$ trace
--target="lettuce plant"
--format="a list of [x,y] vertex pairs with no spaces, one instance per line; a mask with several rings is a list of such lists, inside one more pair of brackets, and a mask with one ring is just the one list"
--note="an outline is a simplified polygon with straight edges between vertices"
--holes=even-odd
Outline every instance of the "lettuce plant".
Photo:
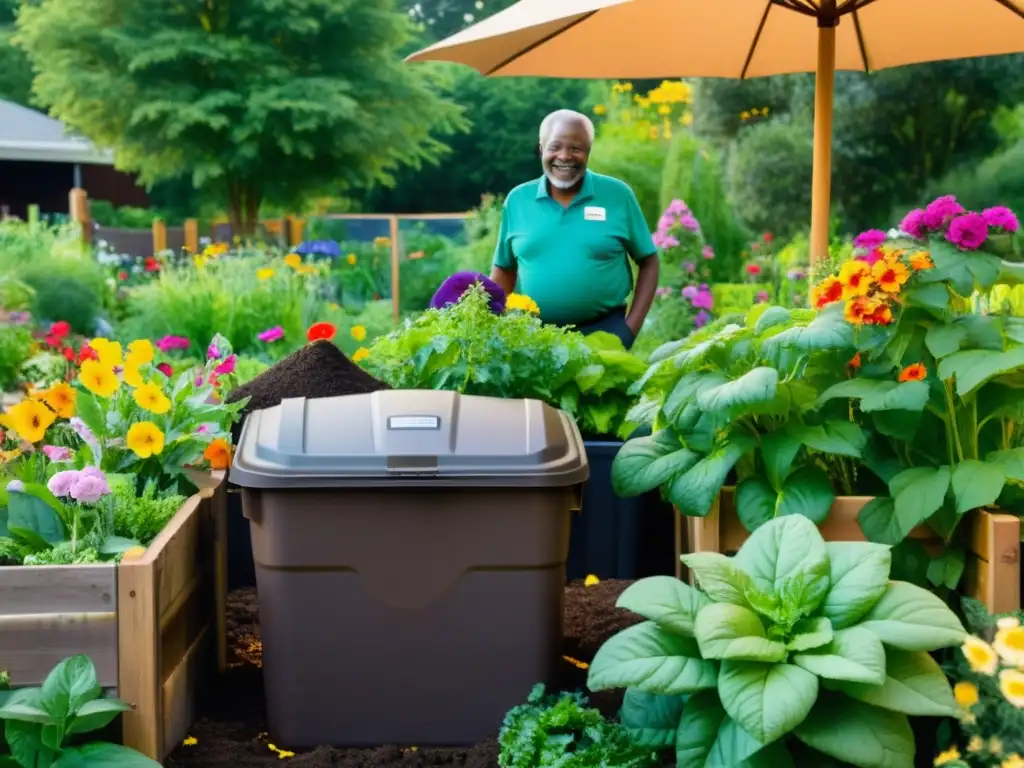
[[793,765],[793,755],[809,749],[817,756],[798,764],[825,764],[823,754],[861,768],[913,768],[914,738],[906,715],[954,716],[958,710],[947,680],[929,651],[961,644],[966,634],[959,620],[936,595],[908,583],[889,580],[891,557],[888,546],[864,542],[824,542],[816,526],[801,514],[773,519],[757,529],[732,558],[716,553],[696,553],[682,557],[696,577],[700,590],[667,576],[638,581],[622,594],[617,604],[648,619],[608,639],[595,656],[587,680],[591,691],[627,687],[621,721],[644,743],[674,748],[678,768],[771,767]]

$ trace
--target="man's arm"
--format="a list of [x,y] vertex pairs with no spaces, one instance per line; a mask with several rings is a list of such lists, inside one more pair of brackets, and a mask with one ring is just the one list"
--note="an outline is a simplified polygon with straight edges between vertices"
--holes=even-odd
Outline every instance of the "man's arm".
[[634,294],[634,298],[625,322],[634,334],[638,334],[647,316],[654,298],[658,282],[659,270],[659,254],[655,253],[639,262],[638,276]]
[[504,268],[496,265],[492,267],[490,278],[500,286],[504,290],[507,295],[514,292],[517,280],[517,269],[514,267],[510,269]]

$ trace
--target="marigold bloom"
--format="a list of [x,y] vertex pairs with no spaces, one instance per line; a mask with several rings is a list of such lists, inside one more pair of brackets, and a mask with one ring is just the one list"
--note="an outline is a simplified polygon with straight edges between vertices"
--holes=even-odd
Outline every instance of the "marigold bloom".
[[845,263],[840,270],[839,279],[843,286],[843,298],[848,299],[866,296],[872,287],[871,266],[861,261],[854,260]]
[[88,343],[92,350],[97,354],[99,362],[106,366],[113,368],[122,365],[123,359],[122,349],[120,343],[111,341],[105,338],[94,338]]
[[332,340],[336,334],[336,327],[332,323],[324,321],[315,323],[307,330],[307,340],[311,342],[318,340]]
[[872,277],[880,289],[885,292],[893,295],[898,294],[911,275],[905,265],[896,258],[890,257],[876,262],[872,268]]
[[221,438],[216,438],[208,445],[204,451],[203,456],[210,464],[212,469],[217,470],[227,469],[230,466],[232,457],[232,450],[229,442]]
[[370,353],[368,349],[364,347],[361,347],[353,354],[352,361],[358,364],[360,362],[368,357]]
[[36,443],[43,439],[47,430],[57,418],[57,414],[41,402],[34,400],[25,400],[8,409],[0,418],[4,426],[18,434],[25,442]]
[[366,339],[367,333],[365,326],[361,325],[353,326],[350,332],[351,337],[356,341],[361,342]]
[[999,682],[1000,690],[1007,701],[1017,708],[1024,708],[1024,673],[1016,669],[1003,669],[999,674]]
[[144,459],[161,453],[164,447],[165,435],[153,422],[146,421],[133,424],[129,429],[126,436],[126,446],[139,457]]
[[170,410],[171,402],[166,396],[158,385],[149,383],[137,387],[133,393],[133,397],[136,403],[143,409],[158,415],[165,413]]
[[968,635],[961,647],[962,652],[973,672],[993,675],[999,667],[999,657],[995,650],[983,640],[975,636]]
[[833,276],[827,277],[812,290],[812,302],[815,308],[821,309],[842,299],[843,295],[843,286],[839,279]]
[[977,704],[980,698],[977,686],[973,682],[961,681],[954,686],[954,697],[958,706],[964,709],[968,709]]
[[76,391],[70,385],[64,382],[58,382],[41,394],[43,402],[48,406],[61,418],[70,418],[75,415]]
[[539,314],[539,308],[535,301],[528,296],[522,294],[512,293],[507,296],[506,303],[506,310],[517,310],[527,312],[533,314]]
[[89,392],[101,397],[110,397],[119,389],[120,382],[114,372],[113,367],[97,360],[87,360],[81,364],[78,379]]
[[900,382],[921,381],[927,378],[927,369],[922,363],[915,363],[905,367],[900,373],[898,379]]

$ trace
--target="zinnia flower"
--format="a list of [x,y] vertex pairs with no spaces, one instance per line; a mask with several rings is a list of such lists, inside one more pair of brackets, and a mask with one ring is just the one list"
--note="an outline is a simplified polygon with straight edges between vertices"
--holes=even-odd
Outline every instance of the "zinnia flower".
[[761,268],[758,264],[752,263],[746,266],[746,271],[749,275],[754,276],[760,275]]
[[998,629],[992,645],[1002,659],[1009,664],[1018,667],[1024,666],[1024,628],[1017,626],[1010,626]]
[[1014,233],[1018,231],[1020,227],[1019,221],[1017,217],[1009,208],[1002,206],[999,206],[986,209],[982,212],[982,216],[988,226],[994,229],[1000,229],[1005,232]]
[[962,709],[968,709],[977,704],[980,698],[977,686],[973,682],[961,681],[955,685],[953,691],[956,702]]
[[1024,673],[1016,669],[1003,669],[999,675],[999,683],[1000,689],[1005,699],[1014,706],[1018,708],[1024,708]]
[[854,240],[854,247],[861,248],[872,250],[886,241],[887,237],[886,233],[877,229],[873,229],[860,233]]
[[842,299],[843,295],[843,285],[837,277],[829,276],[811,290],[811,299],[813,304],[816,309],[821,309]]
[[159,415],[167,412],[171,406],[171,402],[162,391],[160,387],[154,384],[143,384],[135,389],[133,393],[133,397],[138,406],[148,411]]
[[114,372],[112,367],[96,360],[88,360],[82,363],[79,373],[78,379],[87,390],[93,394],[104,398],[112,396],[119,388],[120,382]]
[[485,291],[490,297],[489,307],[493,313],[499,315],[504,312],[506,300],[505,292],[497,283],[480,273],[466,271],[453,274],[445,280],[431,299],[430,308],[440,309],[458,302],[468,289],[479,283],[483,285]]
[[887,258],[875,263],[872,269],[872,276],[880,289],[888,294],[898,294],[909,278],[910,273],[906,266],[896,258]]
[[231,354],[216,366],[213,373],[214,376],[227,375],[233,373],[235,370],[237,362],[237,355]]
[[57,417],[56,413],[42,403],[35,400],[25,400],[10,407],[0,418],[2,425],[18,434],[25,442],[36,443],[43,439],[48,428],[53,424]]
[[968,635],[961,647],[962,652],[970,667],[973,672],[992,676],[998,668],[999,658],[995,650],[984,641],[974,635]]
[[920,239],[925,236],[925,212],[921,209],[914,209],[906,214],[899,226],[900,231],[904,232],[914,238]]
[[871,269],[866,263],[854,260],[846,262],[840,270],[839,279],[843,286],[843,298],[864,297],[872,288]]
[[311,342],[319,340],[332,340],[336,334],[336,327],[330,322],[323,321],[315,323],[307,330],[307,340]]
[[111,341],[105,338],[95,338],[90,341],[90,347],[96,352],[99,362],[108,367],[113,368],[121,366],[123,361],[121,343]]
[[368,357],[370,353],[368,349],[364,347],[359,347],[355,352],[352,357],[352,361],[357,364]]
[[277,326],[263,331],[257,335],[260,342],[273,342],[279,340],[284,336],[284,332],[282,326]]
[[173,368],[168,362],[162,362],[156,365],[156,369],[163,373],[166,377],[170,378],[173,374]]
[[60,418],[70,418],[75,414],[76,390],[65,382],[58,382],[41,394],[43,402],[53,410]]
[[212,469],[217,470],[223,470],[230,466],[232,455],[231,444],[223,438],[216,438],[208,445],[204,451],[203,456],[210,464]]
[[917,251],[910,254],[909,259],[912,268],[916,271],[930,269],[934,268],[934,264],[931,259],[930,252],[926,251]]
[[983,244],[988,237],[988,225],[981,214],[971,212],[953,218],[946,234],[946,239],[955,244],[959,249],[972,251],[976,250]]
[[174,350],[184,350],[189,348],[190,344],[190,340],[186,337],[168,335],[159,340],[156,345],[159,350],[165,353]]
[[144,459],[161,453],[164,447],[165,435],[153,422],[146,421],[133,424],[129,429],[126,436],[126,446],[140,458]]
[[954,195],[946,195],[936,199],[925,208],[923,215],[924,226],[931,230],[940,230],[954,217],[964,213],[964,208],[957,201]]

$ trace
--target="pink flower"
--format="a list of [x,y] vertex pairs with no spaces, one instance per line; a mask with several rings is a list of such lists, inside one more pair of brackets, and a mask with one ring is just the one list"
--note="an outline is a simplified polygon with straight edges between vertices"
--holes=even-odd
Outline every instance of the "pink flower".
[[657,248],[664,250],[680,246],[679,241],[674,236],[666,234],[660,231],[658,231],[652,234],[652,240]]
[[999,206],[986,209],[981,213],[988,226],[994,229],[1002,229],[1003,231],[1012,233],[1018,231],[1021,226],[1017,217],[1009,208],[1002,206]]
[[111,492],[105,476],[97,467],[87,467],[81,471],[70,489],[70,494],[73,499],[82,503],[94,503]]
[[42,449],[43,452],[51,462],[63,462],[71,460],[72,455],[71,451],[66,447],[49,445],[45,445]]
[[168,362],[162,362],[156,365],[156,369],[163,373],[166,377],[170,378],[173,374],[173,368]]
[[713,249],[711,245],[705,245],[702,250],[701,254],[704,259],[711,260],[715,259],[715,254]]
[[983,216],[977,213],[969,212],[952,219],[945,237],[963,250],[976,250],[984,243],[988,236],[988,226]]
[[196,430],[196,434],[203,434],[208,433],[209,429],[207,424],[201,424]]
[[691,213],[687,212],[681,216],[680,221],[681,226],[691,231],[696,232],[700,232],[700,226],[696,218]]
[[860,233],[854,240],[854,246],[858,248],[873,249],[882,244],[887,238],[886,233],[877,229],[873,229]]
[[883,258],[883,252],[875,247],[875,249],[866,254],[857,255],[856,260],[865,262],[869,265],[874,265],[875,263]]
[[174,350],[183,350],[189,348],[190,342],[188,338],[179,336],[168,335],[157,341],[156,347],[165,353]]
[[688,273],[692,273],[696,270],[696,266],[694,262],[688,262],[685,264],[685,268]]
[[47,487],[54,496],[61,497],[70,495],[71,489],[74,483],[78,481],[80,473],[76,470],[68,470],[59,472],[52,476],[47,483]]
[[761,272],[761,268],[758,264],[751,263],[746,266],[746,270],[748,274],[752,276],[758,276]]
[[266,330],[258,334],[258,339],[263,342],[271,342],[279,340],[284,336],[284,332],[282,326],[277,326]]
[[676,217],[667,212],[659,218],[657,229],[659,232],[666,233],[674,227],[678,222]]
[[928,205],[924,212],[924,225],[931,230],[940,230],[956,216],[965,212],[963,206],[959,204],[954,195],[946,195],[938,198]]
[[912,237],[919,239],[925,237],[925,212],[921,209],[915,209],[906,214],[901,223],[899,229]]
[[756,303],[766,303],[769,299],[769,295],[767,291],[761,290],[756,295]]
[[208,346],[207,353],[207,359],[213,360],[220,359],[221,355],[220,351],[214,343],[212,343]]
[[666,210],[666,214],[679,216],[689,211],[688,207],[685,202],[680,199],[673,199],[670,203]]
[[234,372],[237,360],[237,356],[233,354],[229,356],[214,369],[214,375],[226,375]]

